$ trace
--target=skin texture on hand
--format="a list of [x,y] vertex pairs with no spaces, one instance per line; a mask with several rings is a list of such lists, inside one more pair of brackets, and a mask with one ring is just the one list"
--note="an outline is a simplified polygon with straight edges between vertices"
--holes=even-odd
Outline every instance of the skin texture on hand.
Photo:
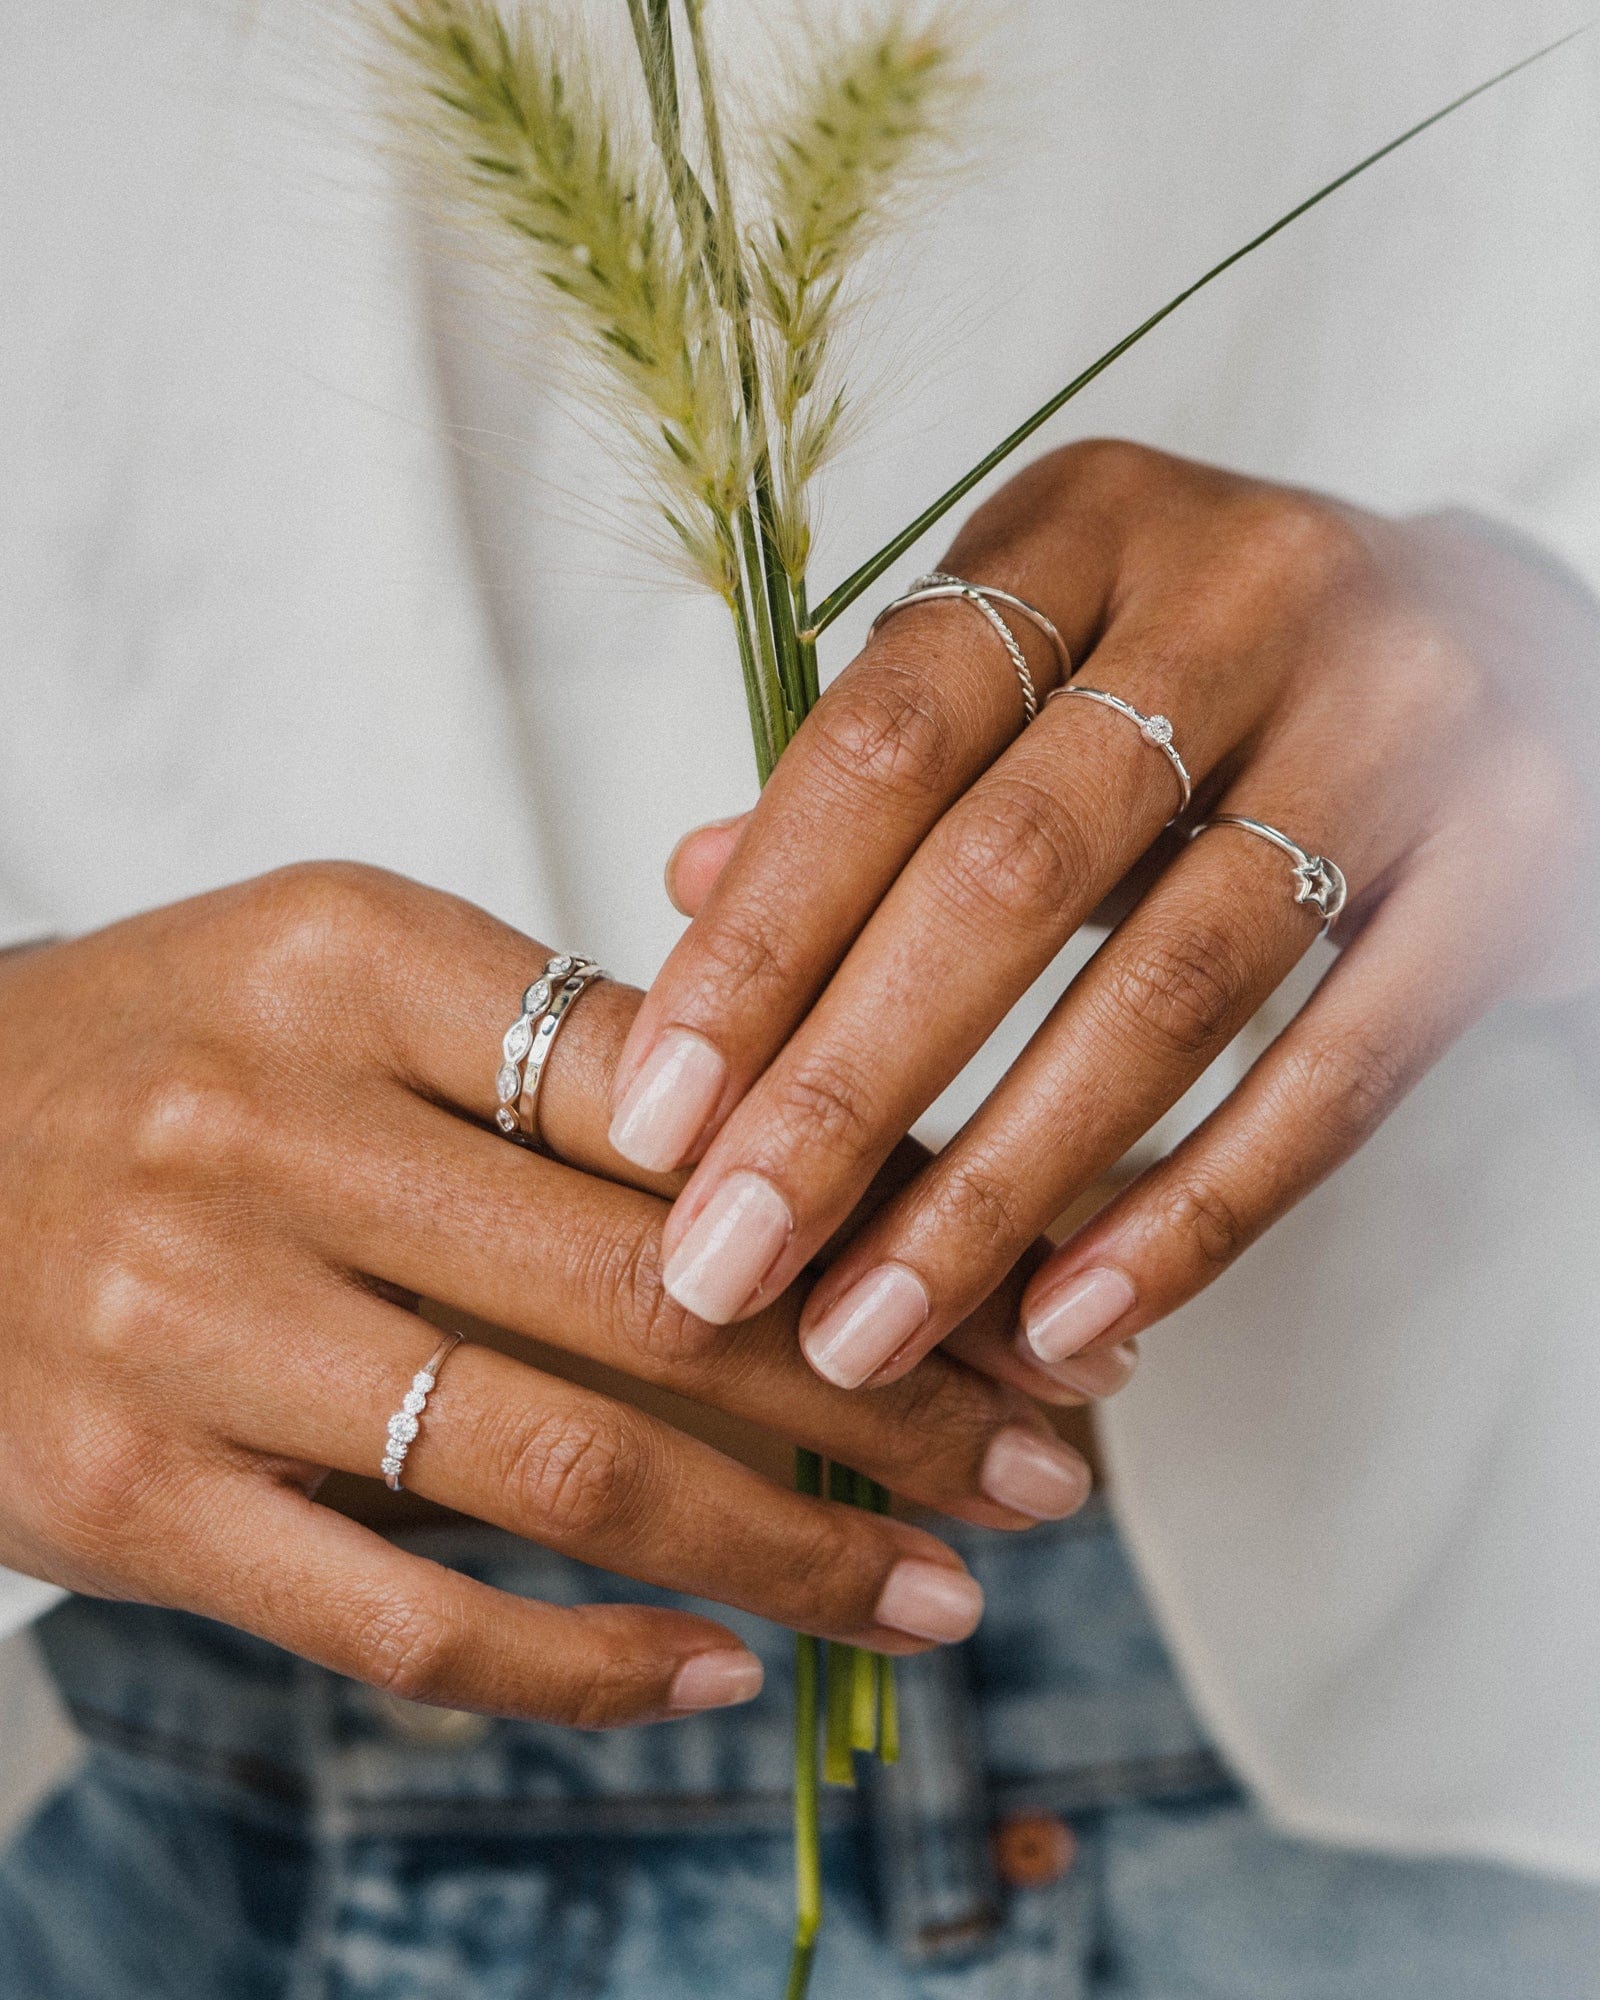
[[[134,1597],[224,1619],[343,1672],[416,1699],[592,1726],[647,1720],[752,1696],[760,1671],[731,1633],[707,1618],[634,1606],[555,1608],[501,1594],[395,1547],[311,1498],[328,1469],[375,1477],[388,1419],[439,1336],[413,1309],[421,1297],[758,1423],[851,1465],[928,1507],[1008,1529],[1075,1507],[1089,1484],[1082,1462],[1054,1442],[1033,1400],[947,1357],[882,1398],[854,1399],[818,1380],[796,1349],[797,1296],[726,1330],[688,1315],[661,1288],[660,1239],[672,1183],[629,1169],[604,1140],[611,1073],[639,996],[604,982],[575,1006],[553,1050],[540,1111],[551,1156],[512,1147],[491,1129],[500,1039],[545,949],[469,905],[376,870],[333,864],[295,868],[0,962],[0,1366],[0,1562],[90,1593]],[[826,1636],[898,1653],[966,1635],[982,1600],[956,1555],[922,1528],[790,1492],[614,1397],[474,1343],[451,1356],[406,1463],[406,1486],[433,1501],[649,1583],[711,1597]]]
[[[655,1168],[693,1166],[664,1235],[666,1289],[706,1319],[737,1323],[822,1257],[799,1334],[814,1368],[845,1388],[893,1381],[988,1299],[1042,1233],[1183,1095],[1319,937],[1285,853],[1237,827],[1185,840],[1172,767],[1126,716],[1084,700],[1053,701],[1024,729],[1014,674],[985,624],[948,602],[900,610],[826,693],[747,819],[680,843],[670,872],[693,921],[645,1000],[619,1065],[611,1135],[622,1152]],[[1363,1141],[1456,1035],[1505,994],[1554,995],[1594,981],[1599,941],[1583,888],[1598,841],[1555,683],[1583,702],[1600,660],[1595,607],[1462,519],[1398,522],[1121,443],[1095,441],[1040,460],[981,508],[939,567],[1030,600],[1066,634],[1078,684],[1167,719],[1197,788],[1190,828],[1215,812],[1262,820],[1344,869],[1351,901],[1331,934],[1341,956],[1306,1007],[1236,1090],[1170,1157],[1139,1177],[1028,1278],[1019,1339],[1086,1394],[1110,1393],[1132,1370],[1131,1339],[1197,1292]],[[1091,914],[1115,905],[1116,928],[964,1131],[836,1255],[824,1248],[883,1160]],[[1059,671],[1042,639],[1018,622],[1037,685],[1052,691]]]

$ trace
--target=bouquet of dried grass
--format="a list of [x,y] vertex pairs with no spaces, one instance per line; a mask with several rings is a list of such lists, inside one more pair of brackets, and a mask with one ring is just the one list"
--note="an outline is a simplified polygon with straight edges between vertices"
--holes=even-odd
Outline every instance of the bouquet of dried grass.
[[[816,640],[838,615],[1029,436],[1193,295],[1389,153],[1562,43],[1556,43],[1466,93],[1330,182],[1205,273],[1069,382],[812,609],[808,595],[813,489],[852,408],[843,334],[863,253],[950,148],[976,86],[960,0],[866,0],[814,41],[814,66],[790,72],[736,174],[725,143],[717,69],[700,0],[624,0],[639,70],[631,79],[612,73],[571,7],[552,0],[363,0],[377,36],[381,73],[401,130],[450,202],[545,328],[596,405],[626,432],[645,497],[679,566],[725,601],[731,616],[762,783],[819,695]],[[818,1781],[851,1784],[856,1753],[899,1754],[891,1662],[857,1649],[799,1638],[797,1654],[795,1801],[798,1913],[787,2000],[805,1995],[822,1912],[818,1822]],[[888,1493],[859,1473],[797,1453],[800,1489],[869,1508],[887,1508]]]

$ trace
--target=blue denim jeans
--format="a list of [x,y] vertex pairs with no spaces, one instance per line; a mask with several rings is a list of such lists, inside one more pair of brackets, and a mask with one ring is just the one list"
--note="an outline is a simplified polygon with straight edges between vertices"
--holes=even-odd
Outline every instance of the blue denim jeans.
[[[750,1709],[602,1737],[470,1717],[387,1700],[223,1628],[175,1613],[74,1600],[41,1628],[51,1667],[90,1745],[84,1768],[36,1813],[0,1864],[0,2000],[780,2000],[791,1917],[788,1638],[732,1617],[768,1661],[768,1691]],[[1273,1832],[1228,1777],[1187,1706],[1105,1514],[1019,1537],[960,1535],[991,1607],[973,1643],[903,1667],[904,1761],[825,1801],[828,1920],[816,1970],[815,2000],[1530,2000],[1600,2000],[1600,1897],[1481,1864],[1398,1861],[1314,1846]],[[487,1531],[449,1529],[413,1539],[446,1562],[506,1587],[569,1602],[651,1594]]]

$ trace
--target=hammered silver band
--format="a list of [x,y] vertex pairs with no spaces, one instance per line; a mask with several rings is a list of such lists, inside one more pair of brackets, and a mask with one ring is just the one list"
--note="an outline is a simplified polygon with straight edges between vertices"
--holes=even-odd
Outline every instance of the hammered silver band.
[[1191,839],[1214,827],[1234,827],[1267,841],[1287,855],[1294,864],[1295,904],[1312,906],[1321,916],[1321,935],[1325,935],[1346,904],[1348,891],[1346,877],[1336,863],[1323,856],[1311,854],[1280,830],[1268,824],[1242,815],[1217,814],[1194,828]]
[[1176,818],[1186,811],[1192,798],[1192,780],[1184,761],[1173,740],[1173,729],[1169,718],[1161,714],[1146,714],[1116,695],[1104,690],[1069,684],[1056,689],[1048,699],[1076,697],[1092,701],[1110,709],[1135,724],[1145,742],[1162,754],[1171,768],[1180,788],[1180,804]]
[[430,1394],[446,1361],[465,1338],[459,1332],[446,1337],[423,1367],[416,1372],[398,1411],[388,1420],[386,1446],[380,1469],[390,1491],[400,1492],[406,1457],[420,1430]]
[[907,591],[883,607],[872,623],[869,637],[894,613],[917,603],[956,599],[968,602],[984,617],[1004,645],[1021,689],[1025,724],[1034,721],[1039,707],[1037,689],[1026,658],[1009,624],[995,607],[1001,603],[1028,621],[1047,638],[1055,653],[1064,680],[1072,674],[1071,657],[1059,630],[1046,614],[1014,594],[996,586],[978,585],[946,572],[936,571],[915,578]]
[[502,1040],[502,1060],[495,1079],[496,1126],[506,1138],[534,1149],[539,1145],[537,1105],[545,1068],[556,1033],[571,1007],[589,985],[609,976],[595,961],[563,954],[549,958],[543,971],[524,992],[521,1010]]

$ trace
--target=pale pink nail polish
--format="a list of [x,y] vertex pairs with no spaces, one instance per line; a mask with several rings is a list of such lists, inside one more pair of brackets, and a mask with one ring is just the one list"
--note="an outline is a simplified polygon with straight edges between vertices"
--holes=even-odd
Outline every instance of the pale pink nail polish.
[[891,1629],[941,1644],[965,1640],[977,1626],[983,1611],[982,1587],[965,1571],[909,1557],[896,1564],[885,1583],[876,1611],[877,1622]]
[[710,1197],[665,1265],[662,1282],[669,1295],[686,1310],[711,1323],[724,1325],[739,1315],[783,1252],[793,1232],[793,1220],[785,1199],[768,1182],[751,1172],[733,1173]]
[[1032,1350],[1025,1335],[1018,1335],[1017,1352],[1057,1383],[1074,1394],[1096,1400],[1112,1396],[1126,1386],[1136,1371],[1138,1360],[1137,1348],[1132,1340],[1109,1347],[1097,1347],[1073,1356],[1060,1363],[1042,1364]]
[[618,1106],[609,1131],[610,1144],[620,1155],[647,1171],[669,1172],[685,1162],[715,1109],[726,1085],[727,1065],[718,1051],[699,1035],[685,1029],[668,1029],[661,1034]]
[[1105,1266],[1078,1273],[1029,1303],[1023,1313],[1023,1329],[1035,1356],[1048,1363],[1058,1363],[1104,1333],[1134,1305],[1137,1296],[1131,1277],[1115,1267]]
[[864,1383],[907,1342],[928,1319],[931,1301],[922,1280],[906,1266],[891,1263],[875,1268],[859,1280],[811,1327],[802,1329],[799,1342],[811,1366],[825,1379],[850,1390]]
[[1090,1470],[1079,1455],[1053,1439],[1013,1426],[998,1432],[983,1460],[979,1489],[998,1504],[1038,1520],[1059,1520],[1076,1511],[1088,1496],[1091,1484]]
[[695,1655],[684,1663],[674,1680],[669,1695],[669,1707],[676,1712],[693,1712],[746,1703],[759,1693],[765,1676],[761,1662],[754,1654],[739,1648]]

